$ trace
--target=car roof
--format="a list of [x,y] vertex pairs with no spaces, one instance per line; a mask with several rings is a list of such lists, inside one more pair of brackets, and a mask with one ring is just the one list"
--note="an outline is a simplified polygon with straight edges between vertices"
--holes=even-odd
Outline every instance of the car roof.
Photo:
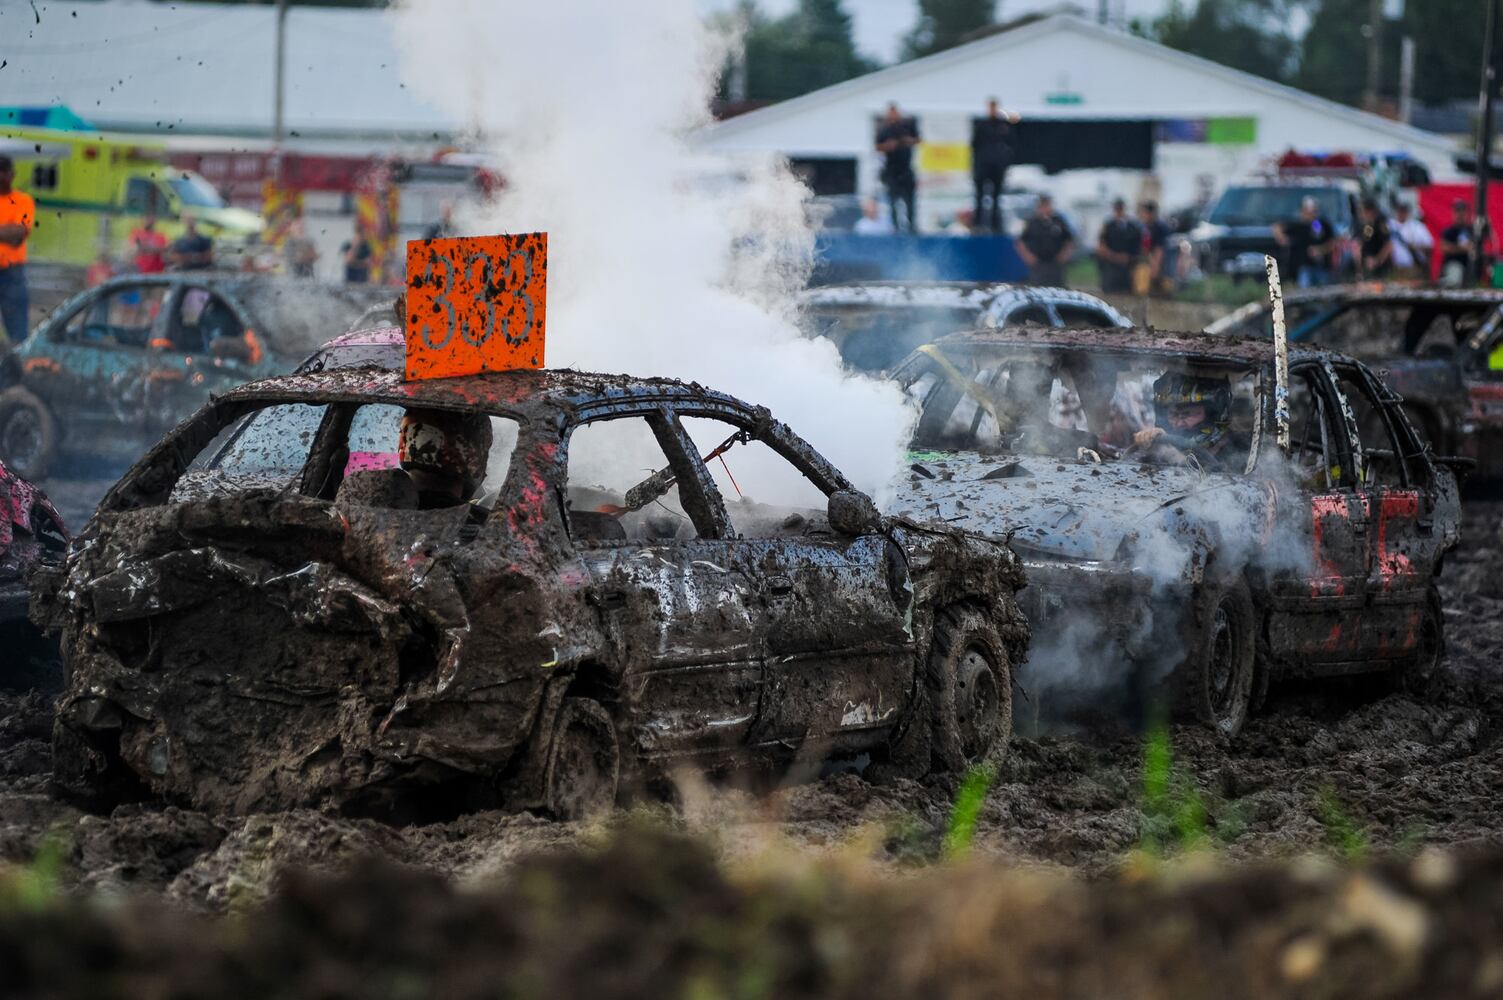
[[404,333],[398,326],[383,326],[353,330],[339,335],[321,345],[320,350],[337,349],[343,347],[388,346],[400,346],[404,344]]
[[850,282],[821,286],[804,291],[800,296],[802,305],[933,305],[972,306],[982,311],[994,300],[1007,296],[1055,301],[1071,300],[1101,305],[1101,300],[1086,293],[1059,287],[1023,285],[999,282],[901,280]]
[[586,372],[569,369],[514,370],[444,378],[406,381],[403,372],[371,365],[279,376],[248,383],[216,397],[221,402],[259,401],[388,403],[403,406],[418,405],[504,414],[525,420],[546,420],[583,410],[629,403],[682,402],[750,413],[766,412],[726,394],[675,379]]
[[[998,347],[1074,350],[1087,350],[1100,353],[1119,353],[1182,357],[1247,365],[1262,365],[1273,361],[1272,341],[1266,338],[1237,337],[1196,332],[1176,332],[1137,327],[1085,329],[1011,326],[992,329],[965,330],[947,335],[935,342],[940,346],[961,348]],[[1290,363],[1327,360],[1345,362],[1351,360],[1339,353],[1292,343],[1289,348]]]
[[1324,286],[1306,289],[1291,289],[1285,293],[1285,303],[1306,303],[1355,301],[1409,303],[1427,302],[1469,304],[1503,304],[1503,289],[1441,288],[1423,287],[1400,283],[1365,282],[1353,284]]

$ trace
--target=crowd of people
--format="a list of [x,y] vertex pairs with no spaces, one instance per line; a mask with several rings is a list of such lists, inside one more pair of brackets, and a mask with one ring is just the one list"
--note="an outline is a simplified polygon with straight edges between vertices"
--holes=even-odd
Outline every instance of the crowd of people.
[[[1464,199],[1453,202],[1451,223],[1441,231],[1439,241],[1406,201],[1396,202],[1391,217],[1384,213],[1376,199],[1368,197],[1361,200],[1350,270],[1363,279],[1429,280],[1435,255],[1440,254],[1440,277],[1443,284],[1462,284],[1472,263],[1471,253],[1475,232],[1472,208]],[[1331,221],[1321,211],[1318,200],[1308,196],[1302,200],[1298,217],[1274,226],[1274,236],[1283,249],[1285,278],[1303,289],[1341,280],[1343,243]],[[1479,274],[1484,272],[1488,262],[1479,255],[1477,265]]]

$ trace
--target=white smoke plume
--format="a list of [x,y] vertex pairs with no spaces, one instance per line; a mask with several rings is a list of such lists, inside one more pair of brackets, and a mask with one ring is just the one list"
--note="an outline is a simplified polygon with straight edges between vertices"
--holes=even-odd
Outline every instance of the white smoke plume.
[[807,275],[813,241],[801,208],[806,192],[780,163],[732,163],[694,149],[689,134],[710,121],[708,104],[729,44],[704,23],[695,0],[655,0],[650,4],[595,0],[548,4],[521,0],[404,0],[392,13],[407,86],[426,96],[446,117],[464,122],[499,162],[508,185],[496,201],[461,214],[462,229],[470,233],[549,232],[548,366],[687,378],[768,406],[880,502],[898,469],[913,419],[900,393],[888,383],[846,376],[829,341],[803,339],[793,322],[793,295]]

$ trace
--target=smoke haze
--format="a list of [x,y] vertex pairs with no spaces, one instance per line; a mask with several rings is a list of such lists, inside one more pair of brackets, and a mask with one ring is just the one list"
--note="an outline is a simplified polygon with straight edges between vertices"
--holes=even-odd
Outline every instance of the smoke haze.
[[802,338],[793,322],[794,295],[807,277],[813,242],[801,208],[806,192],[779,162],[731,162],[691,149],[688,133],[709,121],[708,104],[729,43],[706,28],[696,0],[657,0],[648,6],[609,0],[553,4],[498,0],[407,0],[392,13],[407,85],[471,128],[500,165],[508,185],[496,201],[461,212],[461,229],[471,233],[548,231],[550,256],[548,366],[692,379],[767,406],[881,502],[900,464],[913,419],[900,392],[888,383],[845,376],[830,342]]

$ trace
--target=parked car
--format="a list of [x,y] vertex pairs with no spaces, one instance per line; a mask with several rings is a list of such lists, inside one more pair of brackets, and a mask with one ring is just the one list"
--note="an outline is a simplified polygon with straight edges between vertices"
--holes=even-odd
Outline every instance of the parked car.
[[804,291],[800,300],[805,329],[810,335],[827,337],[836,343],[846,364],[859,371],[874,372],[891,369],[914,349],[952,331],[965,328],[1031,324],[1056,327],[1132,326],[1131,321],[1105,302],[1093,296],[1061,288],[970,282],[883,281],[832,285]]
[[289,371],[317,347],[328,329],[343,329],[369,306],[392,299],[391,289],[327,284],[234,272],[183,272],[117,277],[67,300],[0,366],[0,460],[28,480],[43,481],[59,457],[82,458],[120,470],[213,394],[255,378]]
[[1035,635],[1023,684],[1036,702],[1067,704],[1080,693],[1142,697],[1167,690],[1176,704],[1228,735],[1236,734],[1273,677],[1380,671],[1422,683],[1441,654],[1444,627],[1435,579],[1459,535],[1459,505],[1454,472],[1423,449],[1396,396],[1363,364],[1342,355],[1295,345],[1290,352],[1291,445],[1279,447],[1274,412],[1274,359],[1268,341],[1151,331],[1010,328],[953,334],[910,356],[892,375],[921,407],[914,466],[894,509],[901,514],[1010,537],[1029,578],[1020,598]]
[[[818,762],[828,756],[868,753],[898,772],[961,768],[994,750],[1010,730],[1010,669],[1025,656],[1027,629],[1012,597],[1023,577],[1007,546],[949,528],[880,517],[873,503],[766,409],[684,382],[560,371],[520,371],[407,383],[397,370],[325,367],[226,391],[165,437],[113,487],[70,552],[63,581],[44,600],[70,651],[70,684],[60,704],[54,764],[59,787],[104,803],[144,792],[206,809],[242,812],[310,805],[389,813],[403,803],[496,803],[578,816],[611,801],[623,781],[680,759],[714,768]],[[394,468],[401,433],[419,442],[447,421],[470,428],[438,452],[471,457],[463,464],[475,501],[433,503],[414,467]],[[722,493],[732,468],[747,486],[753,469],[765,492],[780,474],[789,491],[777,506]]]
[[61,680],[56,643],[43,635],[29,620],[30,598],[29,582],[33,572],[61,564],[68,537],[64,522],[45,494],[0,463],[0,651],[0,688],[22,689],[53,686]]
[[[1358,358],[1383,370],[1385,382],[1402,397],[1402,407],[1422,439],[1440,455],[1461,456],[1477,462],[1476,479],[1493,481],[1503,476],[1503,290],[1426,288],[1377,282],[1288,291],[1285,295],[1286,325],[1290,342],[1322,345]],[[1271,338],[1271,307],[1265,302],[1247,304],[1207,328],[1210,333]]]
[[1334,265],[1338,273],[1350,273],[1354,264],[1346,246],[1354,231],[1360,187],[1355,181],[1286,182],[1243,184],[1226,187],[1203,219],[1187,234],[1202,274],[1229,274],[1238,278],[1263,276],[1265,255],[1272,255],[1289,268],[1284,248],[1275,238],[1273,225],[1297,219],[1302,199],[1313,196],[1320,205],[1320,214],[1334,226],[1339,251]]

